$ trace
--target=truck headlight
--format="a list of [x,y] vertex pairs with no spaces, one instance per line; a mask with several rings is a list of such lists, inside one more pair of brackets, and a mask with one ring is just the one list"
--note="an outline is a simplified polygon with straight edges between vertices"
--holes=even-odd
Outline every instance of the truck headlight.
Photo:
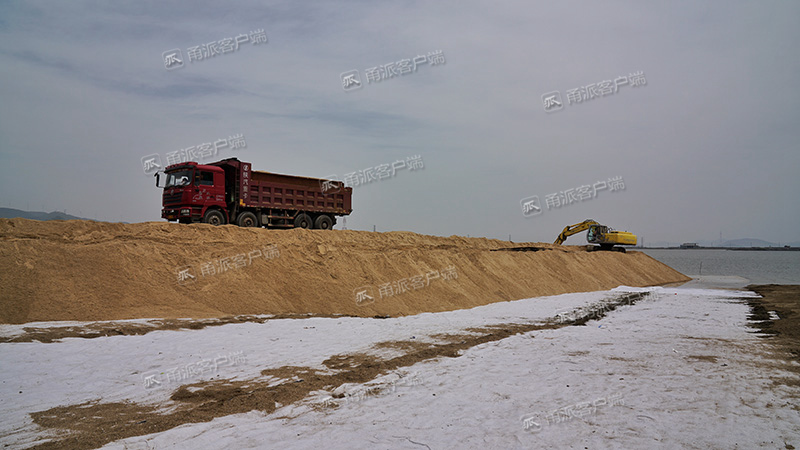
[[185,209],[181,209],[180,212],[181,215],[190,215],[191,211],[191,210],[187,208]]

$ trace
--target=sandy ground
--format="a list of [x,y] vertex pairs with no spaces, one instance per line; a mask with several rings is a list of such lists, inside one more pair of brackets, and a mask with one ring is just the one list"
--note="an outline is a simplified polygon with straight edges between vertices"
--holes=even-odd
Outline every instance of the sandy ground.
[[[640,252],[587,252],[584,246],[560,246],[538,243],[518,243],[480,238],[426,236],[408,232],[377,233],[357,231],[285,230],[247,229],[234,226],[184,225],[164,222],[127,224],[80,221],[36,221],[21,219],[0,219],[0,323],[20,324],[41,321],[92,321],[134,319],[227,318],[231,316],[293,314],[372,316],[399,316],[476,307],[494,302],[565,293],[611,289],[619,285],[650,286],[689,280],[683,275]],[[522,246],[539,251],[501,251]]]
[[[766,306],[766,317],[754,317],[753,301],[771,306],[771,292],[762,301],[751,291],[712,289],[694,282],[693,287],[617,289],[493,303],[471,309],[384,319],[349,317],[250,321],[191,329],[170,329],[135,335],[58,339],[51,343],[23,342],[1,344],[0,441],[11,448],[103,448],[113,449],[278,448],[653,448],[794,448],[800,444],[800,395],[798,363],[775,335],[758,332],[770,322],[778,330],[784,315]],[[784,302],[797,301],[800,287],[780,287]],[[24,325],[4,325],[0,332],[5,337],[24,333]]]
[[755,322],[760,331],[770,335],[789,352],[794,362],[800,363],[800,293],[797,286],[789,285],[771,285],[756,285],[747,287],[763,297],[751,300],[750,304],[752,311],[751,320]]

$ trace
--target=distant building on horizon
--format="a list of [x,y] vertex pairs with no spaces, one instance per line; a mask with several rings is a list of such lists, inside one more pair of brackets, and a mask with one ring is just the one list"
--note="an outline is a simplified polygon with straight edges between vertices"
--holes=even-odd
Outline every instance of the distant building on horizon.
[[696,243],[684,243],[680,245],[681,250],[682,249],[697,248],[698,248],[698,244]]

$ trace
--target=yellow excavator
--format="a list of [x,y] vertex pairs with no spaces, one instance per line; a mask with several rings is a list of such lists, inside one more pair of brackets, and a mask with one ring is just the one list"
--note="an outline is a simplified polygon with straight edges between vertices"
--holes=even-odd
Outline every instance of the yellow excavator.
[[564,243],[569,236],[588,230],[587,237],[588,242],[594,244],[599,244],[599,246],[589,246],[589,251],[600,250],[613,250],[625,253],[625,248],[621,247],[615,247],[615,245],[637,245],[637,236],[633,233],[622,231],[616,231],[593,220],[588,219],[583,222],[565,227],[554,243],[560,245]]

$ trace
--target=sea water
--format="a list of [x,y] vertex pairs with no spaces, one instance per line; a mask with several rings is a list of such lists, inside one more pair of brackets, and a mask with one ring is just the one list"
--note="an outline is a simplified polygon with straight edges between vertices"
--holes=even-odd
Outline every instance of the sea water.
[[640,251],[688,276],[708,275],[725,276],[738,276],[748,279],[751,284],[800,284],[800,251],[777,251],[689,249],[628,249]]

